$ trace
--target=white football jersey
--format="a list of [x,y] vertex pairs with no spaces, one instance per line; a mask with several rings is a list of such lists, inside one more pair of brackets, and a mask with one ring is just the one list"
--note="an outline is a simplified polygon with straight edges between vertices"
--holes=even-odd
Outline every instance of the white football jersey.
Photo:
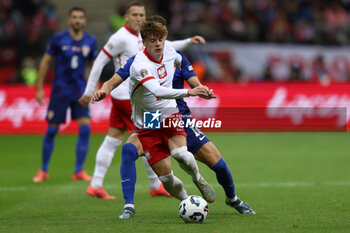
[[[106,44],[102,50],[108,57],[112,59],[116,70],[125,65],[126,61],[131,57],[140,51],[142,51],[144,47],[142,41],[140,33],[136,34],[130,29],[126,25],[121,28],[111,36]],[[122,100],[129,99],[129,85],[127,80],[120,85],[111,92],[111,96],[116,99],[120,99]]]
[[173,114],[179,112],[175,99],[159,99],[155,96],[146,88],[142,84],[150,79],[156,79],[161,86],[169,88],[172,88],[173,79],[175,70],[174,64],[175,60],[181,60],[181,57],[172,47],[165,45],[162,60],[159,62],[155,61],[145,50],[137,54],[130,68],[129,88],[132,107],[132,116],[131,118],[137,128],[143,128],[143,116],[144,112],[155,112],[159,110],[164,118]]

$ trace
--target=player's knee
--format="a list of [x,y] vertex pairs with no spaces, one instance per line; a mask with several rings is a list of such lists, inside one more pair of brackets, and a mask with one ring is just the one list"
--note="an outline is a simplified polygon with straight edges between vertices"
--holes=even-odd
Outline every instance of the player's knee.
[[49,137],[55,137],[58,132],[58,128],[56,127],[49,126],[47,130],[46,135]]
[[172,150],[171,153],[172,157],[177,160],[179,161],[180,160],[186,160],[187,158],[190,153],[190,151],[189,153],[186,146],[182,146],[184,147],[180,147]]
[[82,125],[80,126],[79,127],[79,135],[83,137],[88,137],[90,134],[90,125]]
[[126,161],[129,160],[133,160],[135,161],[138,157],[138,152],[136,146],[131,143],[125,143],[122,147],[122,160]]

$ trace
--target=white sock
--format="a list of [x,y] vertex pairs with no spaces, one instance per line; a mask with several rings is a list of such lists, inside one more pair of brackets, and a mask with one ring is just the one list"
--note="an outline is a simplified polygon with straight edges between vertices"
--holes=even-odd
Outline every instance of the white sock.
[[171,155],[177,160],[181,168],[190,175],[191,175],[192,179],[192,180],[197,181],[201,178],[200,177],[198,166],[192,153],[188,151],[186,146],[182,147],[180,147],[175,149],[171,151]]
[[135,209],[134,206],[134,205],[135,204],[129,203],[124,205],[124,209],[127,207],[131,207],[131,208]]
[[114,156],[115,150],[116,152],[117,147],[121,145],[122,141],[118,139],[111,137],[107,135],[99,148],[97,153],[96,156],[96,161],[95,168],[93,176],[91,183],[91,186],[96,189],[102,187],[103,185],[103,181],[106,173],[111,163]]
[[163,185],[166,190],[174,197],[180,200],[183,200],[187,198],[188,196],[185,189],[183,184],[182,181],[172,174],[174,173],[172,172],[169,174],[164,176],[160,176],[159,178]]
[[161,183],[158,177],[149,164],[146,157],[144,156],[142,156],[143,161],[147,172],[150,183],[150,188],[154,190],[157,190],[159,187]]
[[236,196],[233,198],[228,199],[231,201],[229,202],[233,202],[237,200],[239,198]]

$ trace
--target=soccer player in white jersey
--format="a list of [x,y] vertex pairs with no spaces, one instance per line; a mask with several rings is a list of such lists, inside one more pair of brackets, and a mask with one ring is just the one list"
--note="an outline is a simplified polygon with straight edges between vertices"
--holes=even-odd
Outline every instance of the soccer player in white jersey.
[[[158,176],[165,188],[171,195],[180,200],[186,199],[187,195],[182,182],[172,173],[170,158],[170,153],[175,159],[181,158],[180,166],[191,175],[193,180],[197,182],[203,181],[204,185],[198,188],[207,189],[211,189],[204,179],[199,173],[198,168],[193,155],[187,150],[186,143],[186,134],[183,127],[179,126],[164,127],[161,125],[159,129],[150,129],[144,128],[144,112],[152,112],[154,117],[161,113],[164,121],[170,120],[174,117],[179,117],[179,111],[176,105],[175,98],[181,98],[191,96],[200,96],[204,98],[213,98],[213,93],[207,87],[201,86],[189,90],[181,89],[171,89],[175,69],[174,68],[175,63],[180,64],[181,60],[181,56],[172,48],[168,46],[164,47],[167,30],[162,24],[151,21],[147,21],[142,25],[141,32],[145,47],[144,51],[137,53],[130,68],[130,94],[132,106],[132,119],[137,129],[139,138],[149,163]],[[136,181],[136,175],[135,160],[138,158],[128,158],[129,156],[122,157],[121,174],[124,199],[132,191]],[[92,101],[98,101],[104,98],[124,80],[116,73],[109,81],[105,82],[101,89],[94,94]],[[129,203],[124,206],[124,212],[118,217],[121,218],[130,212],[135,212],[133,203]],[[128,143],[123,146],[128,147]]]
[[[84,94],[80,99],[80,103],[85,107],[89,103],[104,66],[112,59],[116,70],[126,63],[127,59],[143,49],[143,45],[140,33],[140,28],[145,19],[145,9],[143,4],[139,2],[131,2],[128,6],[125,16],[126,22],[125,26],[112,35],[96,59],[91,71]],[[121,145],[124,136],[128,130],[136,129],[131,120],[131,107],[129,93],[128,81],[123,83],[111,93],[113,106],[111,112],[109,130],[107,135],[97,152],[95,170],[91,183],[87,190],[87,194],[97,198],[110,199],[116,198],[109,195],[103,188],[103,181],[106,173],[110,165],[117,147]],[[161,195],[170,196],[164,188],[156,175],[150,167],[144,158],[144,161],[150,182],[150,194],[153,196]],[[185,48],[188,44],[203,43],[206,41],[200,36],[195,36],[185,40],[167,42],[173,47],[178,50]]]

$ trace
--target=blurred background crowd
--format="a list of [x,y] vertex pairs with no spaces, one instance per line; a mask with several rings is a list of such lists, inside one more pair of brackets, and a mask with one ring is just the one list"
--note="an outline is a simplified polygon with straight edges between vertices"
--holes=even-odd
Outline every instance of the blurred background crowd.
[[[186,38],[195,34],[202,35],[208,41],[208,45],[212,43],[264,44],[291,45],[326,46],[347,48],[350,43],[350,0],[206,0],[151,0],[146,2],[148,14],[160,14],[168,20],[169,38],[174,39]],[[32,86],[36,79],[36,69],[39,60],[45,50],[49,38],[57,31],[66,28],[66,10],[61,7],[64,2],[71,6],[72,2],[56,0],[0,0],[0,83],[10,83],[25,82]],[[349,75],[339,78],[332,78],[333,74],[327,70],[324,57],[321,53],[314,57],[312,72],[306,75],[302,72],[303,64],[291,61],[289,73],[282,79],[274,78],[271,61],[266,61],[265,69],[256,78],[246,74],[246,70],[232,64],[223,56],[219,55],[219,66],[224,70],[219,78],[215,77],[208,72],[208,64],[201,60],[201,56],[192,51],[187,53],[202,78],[207,81],[223,81],[228,82],[243,81],[312,81],[315,77],[321,79],[326,76],[327,80],[350,81]],[[111,34],[124,24],[123,16],[125,4],[129,1],[102,0],[98,7],[88,7],[93,5],[95,1],[78,1],[72,4],[77,5],[82,2],[87,8],[89,25],[103,13],[102,23],[108,25],[106,30],[102,32],[93,28],[86,28],[89,33],[96,35],[100,49]],[[110,13],[103,12],[103,7],[108,8]],[[105,2],[110,4],[103,6]]]

